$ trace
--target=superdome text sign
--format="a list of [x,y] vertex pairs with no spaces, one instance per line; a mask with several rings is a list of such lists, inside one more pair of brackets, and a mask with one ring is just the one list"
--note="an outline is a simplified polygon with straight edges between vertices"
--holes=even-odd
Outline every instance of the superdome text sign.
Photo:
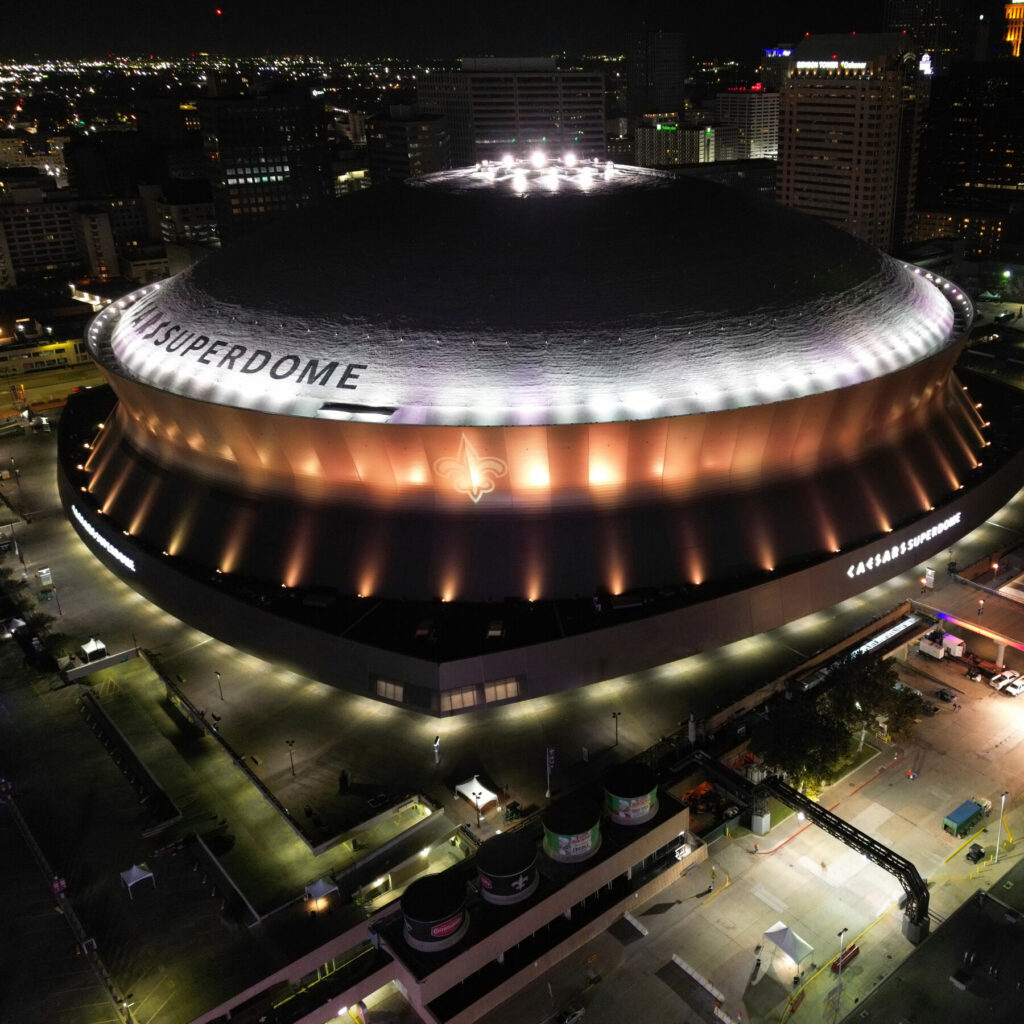
[[131,321],[139,340],[185,359],[245,375],[264,374],[277,381],[295,377],[296,382],[355,391],[361,371],[368,368],[367,364],[324,360],[288,353],[277,356],[269,350],[213,338],[179,324],[151,300],[140,304]]
[[851,579],[861,576],[890,564],[905,555],[913,553],[916,548],[953,528],[960,523],[962,514],[957,512],[931,527],[899,543],[880,548],[867,558],[854,563],[850,563],[845,574]]

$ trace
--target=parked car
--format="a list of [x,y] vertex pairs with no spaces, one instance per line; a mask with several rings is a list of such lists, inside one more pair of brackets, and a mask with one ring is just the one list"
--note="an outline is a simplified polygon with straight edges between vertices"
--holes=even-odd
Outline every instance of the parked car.
[[1006,694],[1014,697],[1024,692],[1024,676],[1013,681],[1004,687],[1002,692]]
[[1020,673],[1013,670],[1005,670],[992,677],[990,681],[990,686],[995,689],[1001,691],[1008,685],[1020,677]]
[[935,695],[942,701],[948,703],[956,702],[957,694],[951,690],[943,688],[935,691]]
[[973,842],[966,854],[966,859],[970,862],[976,864],[985,857],[985,848],[979,844]]

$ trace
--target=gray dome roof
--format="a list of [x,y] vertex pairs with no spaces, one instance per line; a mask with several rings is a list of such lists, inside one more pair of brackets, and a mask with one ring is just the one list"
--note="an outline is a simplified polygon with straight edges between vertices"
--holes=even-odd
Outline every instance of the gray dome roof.
[[94,351],[118,372],[181,395],[284,414],[411,423],[480,424],[602,422],[714,411],[794,398],[859,383],[909,365],[952,343],[955,300],[968,305],[955,289],[943,290],[911,268],[818,221],[708,183],[622,167],[508,169],[494,167],[446,172],[399,187],[373,189],[279,222],[99,315],[89,334]]

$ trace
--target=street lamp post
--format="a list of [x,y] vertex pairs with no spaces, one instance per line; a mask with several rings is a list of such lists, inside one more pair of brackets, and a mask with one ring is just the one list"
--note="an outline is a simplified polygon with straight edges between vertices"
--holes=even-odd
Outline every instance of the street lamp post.
[[473,794],[477,823],[477,828],[479,829],[481,822],[481,806],[480,802],[483,795],[479,791],[475,791]]
[[439,765],[440,759],[441,737],[438,735],[434,737],[433,746],[435,766]]
[[617,747],[619,740],[619,719],[621,715],[621,712],[612,712],[611,714],[613,718],[615,726],[615,744]]
[[838,976],[837,985],[839,1001],[841,1002],[842,994],[842,978],[843,956],[845,948],[844,943],[844,938],[849,928],[843,927],[837,934],[839,942],[839,957],[837,963],[837,974]]
[[1004,791],[1001,795],[1000,815],[998,824],[997,835],[997,842],[995,856],[995,863],[998,863],[1000,847],[1001,845],[1001,832],[1004,814],[1005,802],[1008,792]]
[[220,671],[215,671],[214,674],[216,678],[218,687],[219,695],[221,701],[224,701],[224,696],[222,686],[222,679]]
[[979,599],[978,604],[978,614],[979,620],[983,614],[985,602],[984,599]]
[[289,739],[285,741],[288,748],[289,760],[290,762],[291,774],[294,778],[296,774],[294,760],[294,752],[295,739]]

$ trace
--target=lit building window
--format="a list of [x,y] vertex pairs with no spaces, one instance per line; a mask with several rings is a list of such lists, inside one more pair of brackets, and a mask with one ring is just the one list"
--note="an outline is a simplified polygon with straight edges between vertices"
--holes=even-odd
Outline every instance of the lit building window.
[[404,700],[404,685],[380,678],[376,679],[376,692],[378,697],[401,704]]
[[461,710],[475,706],[478,702],[477,686],[468,686],[443,692],[441,696],[441,713]]
[[515,699],[519,697],[519,682],[515,677],[508,678],[485,684],[484,689],[484,698],[486,703]]

